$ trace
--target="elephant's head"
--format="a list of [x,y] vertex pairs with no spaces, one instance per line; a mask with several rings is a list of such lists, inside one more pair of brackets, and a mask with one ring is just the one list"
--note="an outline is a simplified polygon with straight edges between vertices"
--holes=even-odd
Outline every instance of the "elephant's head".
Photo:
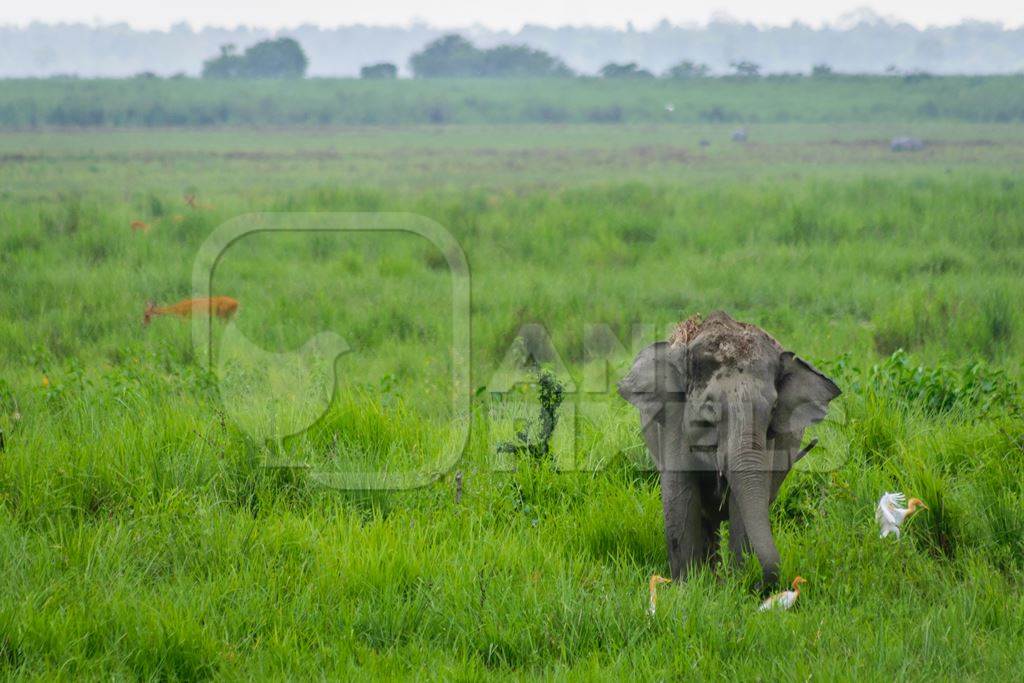
[[723,312],[714,312],[702,321],[696,315],[678,326],[670,341],[653,344],[638,355],[629,374],[619,383],[619,392],[639,410],[644,438],[659,471],[715,471],[728,482],[730,497],[734,497],[750,545],[762,564],[766,584],[777,581],[779,558],[769,524],[769,504],[780,482],[797,457],[805,428],[825,417],[828,403],[840,394],[839,387],[809,364],[783,348],[775,339],[756,326],[736,321]]

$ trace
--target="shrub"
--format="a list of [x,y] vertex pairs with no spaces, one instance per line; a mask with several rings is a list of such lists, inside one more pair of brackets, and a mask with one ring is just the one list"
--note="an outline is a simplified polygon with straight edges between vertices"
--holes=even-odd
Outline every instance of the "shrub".
[[874,365],[865,373],[861,373],[844,358],[830,365],[834,372],[855,394],[869,389],[878,394],[887,395],[906,407],[913,406],[930,415],[949,413],[955,410],[977,416],[999,411],[1014,413],[1019,412],[1018,386],[1003,370],[994,368],[983,361],[977,361],[958,369],[942,365],[930,367],[915,364],[904,350],[898,349],[882,362]]
[[603,78],[653,78],[653,74],[649,71],[641,68],[634,62],[623,64],[609,63],[601,68],[600,73]]
[[391,63],[384,62],[371,65],[363,66],[360,70],[360,78],[365,79],[393,79],[397,78],[397,67]]

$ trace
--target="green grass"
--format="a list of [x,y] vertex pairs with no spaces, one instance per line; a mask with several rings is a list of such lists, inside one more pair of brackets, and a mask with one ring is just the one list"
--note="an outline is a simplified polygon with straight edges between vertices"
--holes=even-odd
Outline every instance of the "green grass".
[[1024,121],[1024,79],[1019,76],[948,76],[940,77],[838,76],[814,79],[796,75],[749,79],[724,78],[689,80],[645,79],[446,79],[383,81],[343,79],[308,79],[297,81],[204,81],[193,79],[130,79],[84,80],[61,78],[0,81],[0,128],[269,125],[355,125],[547,123],[551,124],[686,123],[848,123],[944,120],[1003,123]]
[[[0,667],[4,677],[177,679],[387,675],[471,679],[492,676],[795,679],[1006,679],[1020,672],[1024,647],[1024,434],[1019,409],[1024,322],[1016,304],[1024,294],[1024,136],[1014,127],[918,123],[931,145],[920,154],[892,155],[884,143],[901,124],[752,126],[752,143],[734,146],[724,125],[438,127],[0,134],[0,425],[7,445],[0,460]],[[250,211],[392,211],[419,213],[447,227],[466,251],[472,278],[472,431],[463,458],[432,485],[404,492],[341,492],[321,485],[310,469],[263,467],[270,453],[225,416],[214,379],[198,361],[187,324],[165,318],[140,326],[145,301],[170,302],[191,294],[192,262],[202,241],[222,222]],[[662,590],[657,617],[645,616],[647,576],[667,572],[657,481],[648,468],[635,416],[588,353],[601,323],[614,335],[607,376],[619,378],[630,360],[634,325],[644,323],[659,337],[676,319],[717,308],[762,325],[785,345],[830,371],[845,392],[813,435],[822,443],[788,479],[772,512],[785,575],[810,579],[797,610],[758,615],[753,561]],[[437,447],[448,437],[448,277],[438,253],[414,236],[256,235],[231,247],[215,274],[215,290],[240,298],[238,327],[267,350],[290,351],[321,330],[334,330],[358,349],[338,360],[339,393],[322,421],[284,445],[287,456],[343,471],[352,452],[392,467],[434,467]],[[537,411],[529,390],[490,404],[486,388],[524,323],[542,323],[574,382],[589,392],[567,397],[550,464],[510,463],[494,454],[509,428],[487,418],[495,410],[528,417]],[[877,539],[872,507],[885,490],[902,490],[930,504],[898,542]],[[133,219],[151,224],[148,234],[132,234]],[[455,470],[463,474],[463,496],[455,501]],[[201,209],[184,206],[184,193],[196,193]]]

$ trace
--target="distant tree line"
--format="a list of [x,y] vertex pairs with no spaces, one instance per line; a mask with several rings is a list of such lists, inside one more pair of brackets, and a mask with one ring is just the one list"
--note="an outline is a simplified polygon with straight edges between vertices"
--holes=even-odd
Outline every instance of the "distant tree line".
[[[1024,28],[969,20],[955,25],[920,28],[861,10],[830,24],[814,28],[797,22],[787,26],[761,26],[720,16],[703,26],[684,26],[665,21],[645,29],[625,30],[595,26],[526,26],[513,33],[473,27],[472,39],[480,48],[504,44],[525,45],[553,56],[578,73],[594,75],[607,63],[636,63],[658,75],[684,60],[707,64],[715,75],[731,73],[729,62],[741,58],[761,65],[761,75],[805,72],[814,64],[826,63],[839,73],[882,74],[890,64],[905,72],[925,71],[937,74],[1006,74],[1024,71]],[[399,27],[301,25],[283,32],[251,26],[194,28],[183,21],[164,30],[140,30],[121,24],[50,24],[35,22],[22,26],[0,24],[0,77],[43,77],[74,74],[83,77],[127,77],[147,70],[164,78],[176,73],[198,76],[204,59],[217,55],[221,45],[234,44],[242,47],[287,35],[300,43],[309,59],[308,76],[353,78],[364,64],[389,63],[404,71],[412,54],[448,33],[421,22]]]
[[[409,66],[415,78],[490,78],[525,77],[562,78],[579,76],[560,59],[544,51],[524,45],[501,45],[483,50],[458,34],[450,34],[434,40],[410,57]],[[202,71],[203,78],[245,78],[252,79],[301,78],[305,75],[309,62],[304,50],[292,37],[259,41],[239,54],[234,44],[222,44],[219,55],[204,61]],[[655,79],[654,73],[635,62],[608,62],[599,69],[599,76],[608,79]],[[712,70],[708,64],[689,60],[683,60],[665,69],[661,77],[673,80],[686,80],[712,77]],[[762,77],[762,65],[748,59],[729,62],[732,72],[723,78],[757,79]],[[361,66],[360,77],[364,79],[395,79],[398,75],[398,67],[389,61]],[[827,63],[816,63],[811,68],[810,75],[815,78],[832,78],[841,76]],[[904,72],[891,65],[885,73],[915,80],[931,77],[928,73],[920,70]],[[135,77],[158,78],[153,72],[145,71]],[[780,74],[784,76],[797,76],[801,74]]]
[[[572,77],[578,75],[554,55],[522,45],[502,45],[489,49],[480,49],[460,35],[450,34],[433,41],[410,58],[410,69],[416,78],[517,77]],[[599,76],[608,79],[632,78],[636,79],[655,78],[655,73],[633,62],[622,63],[610,62],[599,69]],[[683,80],[712,77],[710,65],[691,60],[683,60],[665,70],[661,77],[676,80]],[[755,79],[761,77],[761,65],[748,59],[731,62],[732,78]],[[362,67],[360,75],[365,79],[397,78],[397,67],[389,62]],[[812,67],[812,77],[826,77],[836,75],[828,64],[817,64]]]

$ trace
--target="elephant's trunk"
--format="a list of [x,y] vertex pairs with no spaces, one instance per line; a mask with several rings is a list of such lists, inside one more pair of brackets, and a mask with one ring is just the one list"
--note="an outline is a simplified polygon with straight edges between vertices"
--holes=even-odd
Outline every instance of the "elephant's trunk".
[[739,390],[727,404],[726,439],[720,446],[725,448],[728,476],[731,490],[730,495],[735,496],[746,537],[762,566],[764,588],[778,582],[780,558],[770,527],[769,512],[771,471],[766,452],[766,437],[768,408],[754,392]]

